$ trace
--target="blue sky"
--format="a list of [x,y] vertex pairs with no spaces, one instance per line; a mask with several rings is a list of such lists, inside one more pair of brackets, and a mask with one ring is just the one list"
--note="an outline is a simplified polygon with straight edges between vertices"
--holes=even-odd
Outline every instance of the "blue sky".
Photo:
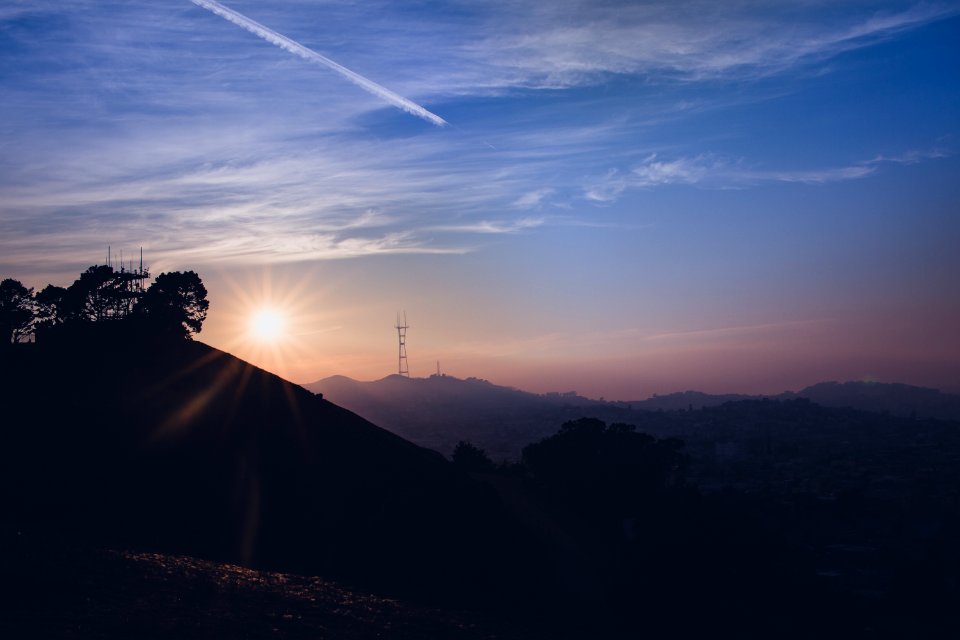
[[[202,338],[302,382],[337,373],[369,378],[388,374],[394,365],[394,310],[409,310],[411,372],[424,376],[436,367],[541,391],[572,388],[597,396],[628,398],[692,387],[718,391],[778,391],[826,379],[879,378],[960,390],[960,251],[958,132],[960,117],[960,2],[451,2],[231,1],[225,5],[441,116],[451,125],[435,126],[185,0],[7,1],[0,8],[0,272],[34,286],[67,282],[111,247],[143,248],[154,271],[195,268],[209,285],[213,306]],[[244,317],[263,304],[282,307],[291,327],[281,344],[255,345],[244,335]]]

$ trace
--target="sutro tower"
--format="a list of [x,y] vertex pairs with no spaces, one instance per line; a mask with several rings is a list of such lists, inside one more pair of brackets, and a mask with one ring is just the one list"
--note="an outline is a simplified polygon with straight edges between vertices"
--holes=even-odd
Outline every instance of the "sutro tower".
[[396,328],[398,332],[399,349],[398,362],[398,372],[400,376],[404,376],[409,378],[409,369],[406,350],[406,331],[408,328],[406,316],[406,312],[404,310],[401,317],[401,312],[397,312],[397,319]]

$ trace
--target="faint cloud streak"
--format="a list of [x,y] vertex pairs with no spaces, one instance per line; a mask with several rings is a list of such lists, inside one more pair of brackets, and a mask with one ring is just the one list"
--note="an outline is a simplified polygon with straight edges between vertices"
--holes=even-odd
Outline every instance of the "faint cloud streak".
[[649,155],[627,172],[613,168],[600,178],[593,181],[584,188],[584,197],[588,200],[600,203],[614,202],[626,190],[631,188],[646,189],[676,185],[683,185],[717,189],[741,188],[773,182],[821,185],[836,182],[861,179],[875,174],[883,163],[914,164],[927,160],[948,157],[947,153],[940,150],[924,151],[912,151],[896,156],[880,156],[850,165],[817,169],[778,170],[751,168],[741,159],[733,160],[705,154],[689,157],[679,157],[668,160],[662,159],[655,153]]

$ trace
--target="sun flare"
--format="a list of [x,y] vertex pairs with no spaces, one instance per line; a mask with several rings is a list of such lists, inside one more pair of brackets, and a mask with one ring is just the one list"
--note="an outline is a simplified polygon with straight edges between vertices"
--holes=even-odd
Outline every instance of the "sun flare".
[[285,324],[284,319],[280,313],[272,309],[260,309],[251,316],[249,328],[252,336],[261,341],[274,341],[278,339],[283,335]]
[[268,266],[255,271],[223,272],[219,274],[225,290],[218,318],[222,318],[222,336],[218,341],[223,349],[242,359],[287,379],[316,379],[316,360],[304,354],[320,352],[332,337],[326,335],[341,328],[332,324],[324,300],[329,283],[322,278],[316,268],[301,267],[279,270]]

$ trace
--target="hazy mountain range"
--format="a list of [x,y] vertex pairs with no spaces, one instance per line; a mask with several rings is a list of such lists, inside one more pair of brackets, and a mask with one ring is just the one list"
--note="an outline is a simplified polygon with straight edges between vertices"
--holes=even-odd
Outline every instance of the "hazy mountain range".
[[413,378],[392,375],[376,381],[364,382],[341,376],[332,376],[303,386],[308,389],[415,443],[448,454],[460,440],[468,440],[486,449],[495,460],[516,458],[524,445],[552,434],[563,422],[585,416],[595,417],[610,423],[620,422],[629,423],[641,422],[646,412],[698,409],[740,400],[769,398],[779,400],[805,398],[827,407],[847,408],[908,417],[960,420],[960,395],[947,394],[934,389],[894,383],[860,382],[822,382],[795,392],[787,391],[777,395],[710,394],[694,391],[684,391],[631,402],[612,402],[586,398],[573,392],[536,394],[474,378],[461,379],[447,375]]

